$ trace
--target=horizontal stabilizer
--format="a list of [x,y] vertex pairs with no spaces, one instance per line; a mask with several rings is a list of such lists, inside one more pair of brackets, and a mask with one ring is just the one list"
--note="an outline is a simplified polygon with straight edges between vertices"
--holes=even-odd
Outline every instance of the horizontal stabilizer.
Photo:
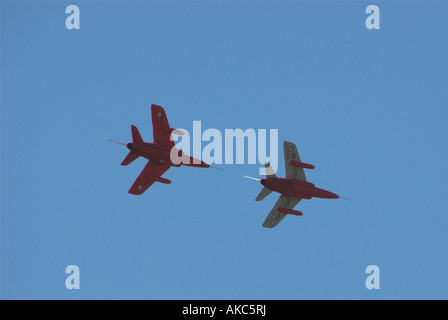
[[274,171],[270,165],[271,164],[267,162],[265,163],[265,167],[266,173],[265,171],[266,178],[276,178],[276,176],[274,172]]
[[134,144],[135,143],[142,143],[144,142],[139,132],[138,128],[132,125],[131,126],[132,136]]
[[268,187],[263,187],[263,188],[255,200],[256,201],[260,201],[262,200],[272,192],[273,191],[267,188]]
[[140,156],[138,155],[132,151],[131,150],[121,164],[123,166],[125,166],[129,164],[135,160]]

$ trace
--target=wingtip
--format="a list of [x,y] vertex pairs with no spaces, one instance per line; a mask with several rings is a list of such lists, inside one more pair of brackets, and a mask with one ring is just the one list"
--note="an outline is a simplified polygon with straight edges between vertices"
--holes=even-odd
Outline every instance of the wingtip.
[[160,105],[154,104],[152,104],[151,107],[152,110],[163,110],[163,109]]

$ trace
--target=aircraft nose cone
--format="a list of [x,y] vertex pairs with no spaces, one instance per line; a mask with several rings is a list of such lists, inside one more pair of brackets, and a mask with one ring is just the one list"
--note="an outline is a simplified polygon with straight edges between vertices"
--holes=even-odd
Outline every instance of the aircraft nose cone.
[[261,179],[260,183],[263,185],[265,185],[265,181],[266,183],[265,179]]
[[327,192],[328,196],[327,197],[332,199],[336,199],[340,197],[336,194],[328,191]]
[[128,149],[131,150],[132,150],[133,145],[131,144],[133,143],[128,143],[127,146]]
[[318,191],[318,197],[323,198],[332,199],[336,199],[340,197],[336,194],[326,190],[322,189],[316,188]]

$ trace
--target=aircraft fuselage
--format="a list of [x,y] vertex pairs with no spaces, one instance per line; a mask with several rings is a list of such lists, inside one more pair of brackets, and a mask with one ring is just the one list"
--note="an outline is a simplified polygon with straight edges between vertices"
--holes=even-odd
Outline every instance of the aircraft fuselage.
[[261,184],[271,190],[288,196],[300,198],[305,199],[317,198],[334,199],[339,198],[339,196],[329,191],[315,187],[316,186],[312,183],[305,181],[298,180],[286,178],[267,178],[260,180]]
[[[151,161],[163,164],[167,164],[171,166],[179,167],[183,165],[195,167],[209,167],[209,165],[202,161],[194,158],[190,156],[186,155],[180,150],[174,147],[170,148],[159,144],[153,143],[142,142],[136,143],[132,142],[127,144],[127,148],[138,155],[147,159]],[[173,152],[177,156],[172,158]],[[176,159],[179,161],[172,161],[172,159]]]

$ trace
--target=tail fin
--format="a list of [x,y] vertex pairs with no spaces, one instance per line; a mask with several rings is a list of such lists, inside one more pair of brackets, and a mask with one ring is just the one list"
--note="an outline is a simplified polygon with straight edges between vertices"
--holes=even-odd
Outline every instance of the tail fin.
[[135,160],[140,156],[135,153],[136,152],[130,151],[124,160],[122,161],[121,165],[124,166],[128,165],[129,164]]
[[273,191],[265,187],[263,187],[263,188],[255,200],[256,201],[260,201],[262,200],[272,192]]
[[140,134],[138,128],[133,125],[131,125],[132,136],[134,144],[135,143],[142,143],[144,142]]

